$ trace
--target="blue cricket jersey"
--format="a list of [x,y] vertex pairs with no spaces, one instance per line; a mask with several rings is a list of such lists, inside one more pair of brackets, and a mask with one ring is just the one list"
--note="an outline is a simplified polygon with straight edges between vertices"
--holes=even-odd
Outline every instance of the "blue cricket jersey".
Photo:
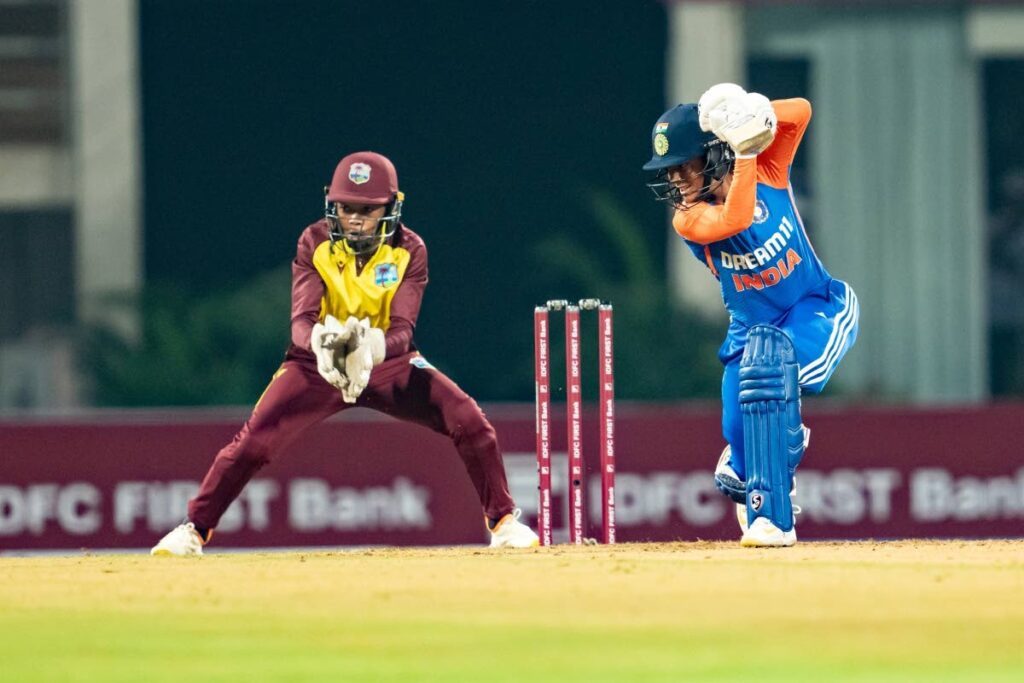
[[795,205],[790,187],[779,189],[758,181],[753,221],[747,229],[731,237],[705,245],[685,240],[694,255],[708,267],[719,281],[725,305],[732,319],[747,326],[757,323],[774,323],[797,302],[811,293],[821,291],[827,287],[831,277],[813,250]]

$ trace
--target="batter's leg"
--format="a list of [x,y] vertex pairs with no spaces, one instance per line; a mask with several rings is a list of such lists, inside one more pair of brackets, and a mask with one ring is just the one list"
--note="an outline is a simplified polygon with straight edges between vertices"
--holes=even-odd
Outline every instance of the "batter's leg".
[[738,397],[739,391],[739,371],[740,359],[737,358],[726,365],[723,375],[722,386],[722,432],[728,444],[720,457],[715,470],[715,484],[720,491],[737,503],[745,506],[746,498],[743,419]]
[[739,400],[743,416],[748,526],[742,541],[744,545],[791,545],[796,542],[790,493],[793,473],[803,454],[804,432],[800,417],[800,392],[797,378],[799,369],[792,341],[785,332],[771,325],[755,325],[750,331],[739,372]]

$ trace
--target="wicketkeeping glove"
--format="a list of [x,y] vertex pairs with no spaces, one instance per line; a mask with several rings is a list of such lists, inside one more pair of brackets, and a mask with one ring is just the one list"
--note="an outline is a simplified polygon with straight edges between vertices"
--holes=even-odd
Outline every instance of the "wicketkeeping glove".
[[346,377],[339,371],[334,362],[335,353],[339,345],[339,338],[343,331],[342,326],[333,316],[327,315],[323,323],[318,322],[313,326],[310,341],[310,347],[316,357],[318,371],[325,381],[340,390],[347,386],[348,382]]
[[372,369],[384,360],[386,348],[384,330],[370,326],[369,320],[365,318],[359,322],[362,332],[357,336],[353,336],[344,359],[345,375],[349,378],[348,386],[341,391],[345,402],[354,403],[365,389],[369,382]]
[[344,325],[331,315],[327,315],[322,323],[316,323],[313,327],[310,342],[311,349],[316,357],[318,371],[328,383],[344,393],[350,382],[340,365],[354,338],[359,337],[364,333],[364,329],[356,318],[350,316]]

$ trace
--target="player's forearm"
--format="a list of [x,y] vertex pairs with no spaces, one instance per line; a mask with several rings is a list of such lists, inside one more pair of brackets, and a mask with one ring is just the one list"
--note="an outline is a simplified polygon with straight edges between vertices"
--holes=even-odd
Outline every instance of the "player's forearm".
[[413,336],[427,282],[425,254],[421,252],[414,254],[413,261],[391,304],[388,328],[386,335],[386,357],[389,358],[407,353],[412,347]]
[[673,221],[673,226],[680,235],[693,242],[700,244],[709,244],[736,235],[749,227],[753,219],[756,194],[756,159],[746,157],[735,162],[730,188],[724,204],[720,206],[705,206],[685,211],[677,211]]
[[715,241],[729,237],[743,231],[751,225],[753,218],[756,196],[756,158],[745,158],[735,160],[730,187],[722,211],[721,222]]
[[301,252],[292,265],[291,339],[296,346],[310,351],[310,337],[313,325],[319,321],[321,303],[325,290],[325,283],[313,266],[303,258]]
[[771,103],[777,118],[777,128],[775,140],[772,144],[759,158],[762,162],[772,161],[784,169],[790,165],[809,123],[812,114],[811,103],[802,97],[783,100],[776,100]]
[[771,104],[776,114],[778,125],[777,135],[798,130],[802,132],[808,126],[812,113],[811,102],[801,97],[781,100],[773,100]]
[[309,351],[311,350],[310,340],[313,327],[318,319],[316,313],[308,313],[292,319],[291,324],[291,337],[292,343],[297,347]]
[[777,130],[775,139],[771,145],[758,156],[759,181],[778,189],[785,189],[789,182],[789,169],[811,117],[811,105],[806,99],[800,98],[773,101],[772,105],[777,117]]
[[412,324],[408,320],[392,318],[390,326],[385,335],[385,359],[402,355],[406,353],[410,350],[413,336],[414,328]]

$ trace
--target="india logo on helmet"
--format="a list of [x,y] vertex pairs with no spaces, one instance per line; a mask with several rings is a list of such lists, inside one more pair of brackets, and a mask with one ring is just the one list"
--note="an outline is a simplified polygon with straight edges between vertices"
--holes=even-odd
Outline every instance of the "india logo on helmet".
[[359,185],[363,184],[369,181],[371,172],[371,167],[365,163],[358,162],[351,165],[348,176],[353,183]]
[[654,136],[653,145],[656,155],[663,156],[668,152],[669,146],[669,142],[667,136],[662,133],[658,133]]

